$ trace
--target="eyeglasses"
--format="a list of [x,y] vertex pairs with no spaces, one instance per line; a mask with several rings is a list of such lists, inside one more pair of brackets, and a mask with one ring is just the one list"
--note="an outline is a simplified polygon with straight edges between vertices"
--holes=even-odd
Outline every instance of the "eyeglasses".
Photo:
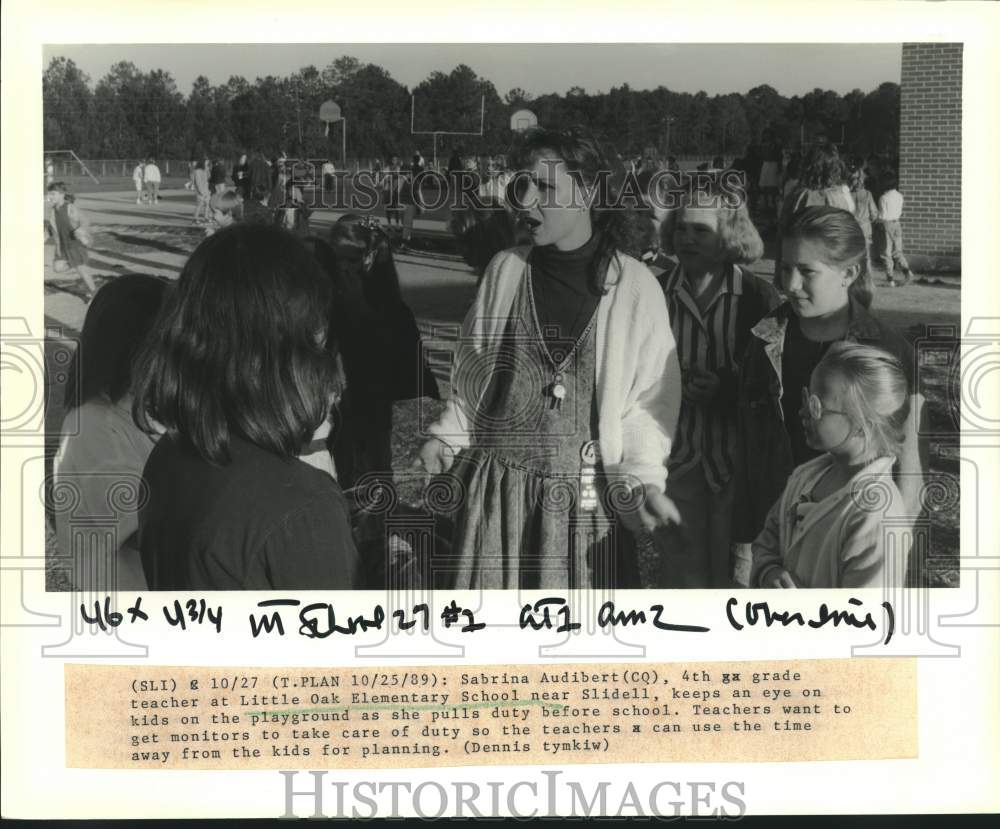
[[807,388],[803,386],[802,391],[802,400],[803,406],[809,413],[812,419],[817,421],[821,419],[825,413],[841,414],[848,417],[848,413],[843,411],[824,408],[821,399],[815,394],[811,394]]

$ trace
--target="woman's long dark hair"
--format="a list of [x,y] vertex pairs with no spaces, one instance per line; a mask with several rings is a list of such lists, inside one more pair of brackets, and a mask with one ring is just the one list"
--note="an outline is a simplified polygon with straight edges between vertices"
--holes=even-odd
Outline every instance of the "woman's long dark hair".
[[289,457],[298,454],[327,415],[338,380],[336,361],[325,347],[331,286],[313,256],[295,236],[278,228],[258,225],[235,225],[210,236],[194,251],[162,308],[152,334],[135,366],[133,417],[142,428],[153,432],[157,423],[213,463],[226,463],[231,435],[238,435],[262,448]]
[[[626,175],[624,166],[615,153],[605,146],[584,127],[576,127],[563,131],[535,128],[524,131],[508,154],[515,170],[529,170],[543,153],[548,152],[562,159],[578,183],[588,190],[594,189],[591,214],[595,232],[601,235],[591,279],[591,287],[596,292],[605,293],[610,262],[617,251],[638,259],[641,255],[646,229],[646,219],[633,206],[618,203]],[[514,192],[508,202],[516,205],[518,194]],[[515,187],[524,178],[517,175],[512,183]]]
[[102,286],[87,310],[78,346],[70,363],[64,395],[64,407],[69,411],[97,398],[104,397],[114,403],[120,402],[130,390],[133,363],[154,321],[168,287],[166,280],[146,275],[122,275]]

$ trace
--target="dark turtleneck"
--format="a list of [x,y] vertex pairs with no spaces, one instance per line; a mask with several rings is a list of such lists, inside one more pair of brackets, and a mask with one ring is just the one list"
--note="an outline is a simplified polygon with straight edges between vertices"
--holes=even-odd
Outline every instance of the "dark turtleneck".
[[560,340],[575,341],[583,332],[597,307],[601,294],[593,288],[592,274],[600,243],[600,235],[595,230],[587,244],[570,251],[561,251],[553,245],[533,248],[530,256],[532,284],[537,316],[547,345]]

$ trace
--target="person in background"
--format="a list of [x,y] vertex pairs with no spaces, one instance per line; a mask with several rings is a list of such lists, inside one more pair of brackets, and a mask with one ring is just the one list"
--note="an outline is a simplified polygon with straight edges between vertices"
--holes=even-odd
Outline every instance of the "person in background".
[[807,207],[824,205],[843,209],[853,213],[855,205],[846,182],[847,172],[844,164],[835,145],[823,142],[813,147],[804,159],[798,184],[787,196],[781,208],[781,227],[786,226],[796,215]]
[[204,224],[210,220],[210,205],[211,193],[205,159],[196,161],[193,173],[193,180],[196,203],[193,221],[194,224]]
[[731,557],[731,528],[735,491],[735,472],[738,456],[738,381],[740,365],[754,325],[780,303],[775,288],[745,267],[763,256],[764,246],[743,201],[724,191],[717,180],[696,183],[688,203],[668,215],[661,228],[663,252],[677,257],[678,263],[662,279],[682,373],[682,403],[668,469],[667,494],[679,510],[684,544],[659,543],[661,568],[658,586],[670,588],[726,588],[734,585],[734,563]]
[[217,159],[211,166],[209,176],[209,184],[213,193],[224,193],[228,188],[225,162],[221,159]]
[[253,150],[249,163],[248,178],[248,189],[251,194],[257,192],[259,186],[264,185],[270,190],[272,185],[271,172],[270,167],[261,150],[258,148]]
[[147,196],[150,204],[158,204],[160,200],[159,195],[159,190],[161,182],[161,174],[155,158],[149,158],[145,166],[143,172],[143,179],[146,189]]
[[[93,271],[89,266],[87,248],[90,243],[89,234],[84,217],[75,204],[75,200],[63,182],[54,182],[47,188],[46,201],[50,209],[50,225],[54,230],[55,248],[53,268],[56,272],[70,270],[77,274],[84,283],[88,302],[94,298],[97,289]],[[66,263],[60,266],[60,262]]]
[[239,197],[234,191],[226,191],[223,184],[223,189],[213,194],[209,200],[209,218],[205,231],[206,237],[212,235],[218,231],[231,225],[237,221],[236,213],[242,203]]
[[133,416],[143,430],[163,432],[142,473],[150,495],[139,516],[139,543],[144,571],[150,590],[322,590],[355,588],[358,563],[345,498],[334,478],[298,459],[327,420],[343,384],[335,354],[339,332],[330,330],[331,288],[327,277],[299,239],[279,228],[237,224],[206,239],[193,252],[168,296],[134,369]]
[[493,197],[482,203],[477,199],[471,204],[452,212],[448,227],[456,240],[460,254],[477,275],[477,282],[481,280],[489,263],[498,252],[530,241],[526,234],[518,232],[518,225],[512,213],[508,211],[500,199]]
[[[784,230],[802,210],[812,206],[829,206],[845,210],[853,214],[855,205],[846,182],[847,171],[835,145],[827,143],[821,143],[812,147],[803,160],[798,183],[785,198],[779,211],[778,234],[779,240],[783,238]],[[782,248],[780,243],[775,255],[775,279],[780,280]]]
[[310,234],[310,218],[311,212],[306,204],[302,190],[294,182],[291,177],[282,177],[284,184],[284,195],[279,205],[276,213],[279,225],[303,238]]
[[764,130],[762,143],[760,149],[760,166],[759,188],[760,208],[774,211],[778,210],[780,203],[778,197],[782,173],[781,165],[783,157],[781,146],[773,129],[769,127]]
[[141,204],[143,195],[144,185],[144,176],[145,162],[140,160],[133,169],[132,177],[136,192],[136,204]]
[[234,166],[232,174],[232,178],[236,191],[244,201],[250,197],[250,166],[248,162],[248,157],[246,153],[242,153]]
[[332,192],[334,188],[334,178],[336,171],[335,165],[333,163],[331,159],[326,159],[321,166],[321,175],[324,189],[329,192]]
[[381,180],[380,192],[385,211],[388,230],[391,236],[394,222],[402,229],[402,207],[400,199],[400,192],[402,185],[402,173],[399,158],[393,154]]
[[855,208],[853,212],[864,234],[866,242],[866,264],[870,274],[872,271],[872,257],[873,225],[879,218],[879,212],[872,194],[864,187],[864,169],[860,166],[855,166],[849,173],[848,179]]
[[781,275],[776,285],[788,298],[755,326],[741,366],[738,476],[734,532],[741,543],[751,543],[764,527],[765,519],[787,484],[793,469],[820,453],[808,444],[806,429],[798,415],[801,402],[796,391],[809,384],[812,372],[834,342],[848,341],[876,347],[895,355],[908,378],[909,414],[895,472],[908,514],[915,520],[921,514],[921,494],[928,456],[924,400],[918,385],[912,346],[900,335],[884,324],[870,311],[873,283],[866,267],[865,234],[851,212],[828,206],[813,206],[801,211],[784,231]]
[[[903,252],[903,238],[901,222],[904,198],[897,188],[898,183],[895,173],[885,173],[883,180],[883,191],[878,201],[878,216],[877,220],[880,230],[880,251],[879,256],[890,287],[905,286],[913,279],[914,275]],[[895,280],[895,268],[900,270],[903,276],[901,281]]]
[[782,190],[782,204],[787,199],[791,192],[799,186],[802,162],[802,155],[798,152],[794,152],[789,155],[788,163],[785,172],[785,179]]
[[[417,172],[403,172],[398,193],[402,216],[401,221],[402,233],[398,250],[402,252],[411,252],[411,247],[415,218],[419,216],[422,211],[420,203]],[[417,170],[418,166],[416,155],[411,170]]]
[[834,343],[812,373],[809,385],[801,389],[802,407],[799,414],[810,447],[822,454],[796,468],[752,545],[753,567],[749,586],[767,588],[903,588],[913,534],[905,530],[906,514],[902,496],[890,473],[902,446],[909,413],[908,381],[902,366],[894,356],[875,347],[845,342]]
[[450,155],[447,167],[447,174],[450,181],[454,175],[463,170],[463,165],[460,153],[458,148],[455,148]]
[[[122,275],[102,286],[88,308],[78,344],[69,367],[64,397],[65,412],[60,447],[54,465],[57,506],[63,493],[73,493],[72,508],[55,510],[55,526],[60,551],[73,559],[76,590],[105,592],[147,589],[138,551],[138,506],[145,498],[140,476],[158,435],[140,430],[133,421],[131,411],[132,364],[155,319],[169,285],[165,280],[145,275]],[[88,533],[86,519],[107,518],[109,505],[114,505],[110,546],[107,520],[102,521],[99,532]]]
[[250,199],[244,202],[242,207],[243,211],[242,219],[243,223],[251,223],[271,225],[275,224],[275,211],[269,205],[271,189],[268,185],[261,183],[256,185],[254,190],[251,194]]
[[45,186],[47,187],[54,182],[55,171],[54,164],[51,158],[47,158],[45,164]]
[[870,154],[866,160],[864,168],[865,176],[865,187],[870,192],[877,202],[882,193],[883,179],[885,171],[885,163],[883,158],[876,154]]

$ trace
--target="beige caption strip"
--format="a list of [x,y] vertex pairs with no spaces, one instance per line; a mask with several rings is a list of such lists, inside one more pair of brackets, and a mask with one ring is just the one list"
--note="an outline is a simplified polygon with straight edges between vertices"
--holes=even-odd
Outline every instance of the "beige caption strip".
[[140,667],[71,664],[65,666],[66,766],[80,768],[251,769],[382,768],[453,766],[476,764],[618,763],[688,761],[786,761],[909,758],[917,756],[917,704],[915,659],[861,659],[723,663],[532,665],[517,666],[321,669]]

